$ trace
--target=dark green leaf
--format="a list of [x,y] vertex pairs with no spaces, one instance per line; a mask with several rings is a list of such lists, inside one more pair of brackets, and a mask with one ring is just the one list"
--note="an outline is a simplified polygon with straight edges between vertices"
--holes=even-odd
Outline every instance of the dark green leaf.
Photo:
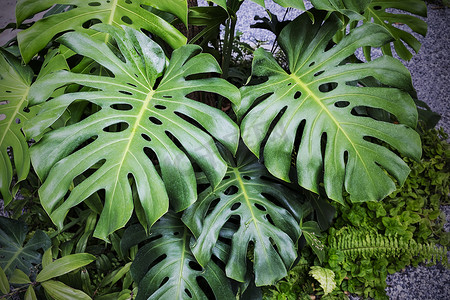
[[[278,280],[287,275],[287,271],[292,265],[297,255],[295,245],[300,233],[300,229],[296,220],[285,207],[296,207],[295,211],[300,209],[300,198],[296,193],[281,185],[270,180],[270,176],[263,165],[242,145],[237,154],[236,162],[230,160],[228,170],[224,179],[215,189],[209,188],[200,194],[198,201],[186,210],[183,216],[183,220],[193,233],[197,240],[192,247],[192,251],[200,264],[205,267],[210,260],[213,249],[217,242],[220,232],[226,223],[233,219],[237,222],[238,226],[233,232],[230,256],[226,268],[227,276],[241,282],[245,281],[247,270],[247,252],[250,243],[254,243],[254,265],[255,281],[257,286],[273,284]],[[210,206],[217,201],[216,206]]]
[[[140,249],[131,267],[131,272],[133,277],[138,284],[139,290],[136,300],[147,299],[165,299],[169,300],[190,299],[208,299],[205,293],[205,285],[209,285],[213,292],[216,299],[223,299],[225,300],[234,299],[228,280],[222,270],[213,261],[202,269],[197,263],[189,248],[189,242],[192,236],[187,228],[181,222],[178,216],[169,213],[164,216],[152,227],[151,232],[152,239]],[[202,277],[202,284],[198,279]]]
[[[296,165],[299,185],[318,194],[322,177],[327,197],[343,203],[343,190],[347,191],[354,202],[380,200],[396,189],[392,176],[402,185],[409,173],[409,168],[402,159],[386,147],[380,145],[379,141],[386,142],[403,155],[419,159],[421,154],[420,137],[414,129],[417,122],[417,112],[414,102],[407,92],[413,89],[409,72],[398,60],[385,56],[371,62],[340,64],[358,48],[365,45],[380,46],[391,40],[390,34],[379,25],[366,24],[354,30],[334,47],[326,51],[328,44],[341,25],[339,20],[332,15],[325,21],[326,12],[313,11],[316,20],[313,25],[305,13],[283,29],[278,41],[289,59],[289,73],[282,69],[271,55],[261,48],[255,51],[252,74],[267,79],[263,84],[242,87],[242,105],[237,113],[240,118],[244,117],[241,123],[242,138],[254,154],[259,155],[263,141],[268,137],[263,149],[264,164],[272,174],[288,182],[292,154],[298,146]],[[377,108],[396,117],[399,123],[381,121],[358,114],[354,110],[361,107]],[[348,83],[367,77],[374,77],[388,87],[375,87],[353,86]],[[252,108],[256,100],[262,101]]]
[[[33,164],[41,179],[45,181],[39,191],[43,206],[54,222],[60,227],[69,209],[83,201],[98,190],[104,189],[106,194],[105,203],[94,233],[95,237],[106,239],[109,234],[124,226],[131,216],[133,209],[132,191],[129,176],[133,177],[149,227],[168,210],[170,196],[172,206],[177,211],[182,211],[197,199],[195,178],[191,160],[195,162],[203,169],[214,186],[218,184],[226,171],[226,164],[220,156],[212,138],[208,133],[188,122],[186,118],[194,119],[219,141],[235,152],[238,144],[239,134],[238,127],[224,112],[185,97],[193,91],[205,91],[214,92],[229,98],[235,105],[239,105],[240,95],[236,87],[220,78],[192,79],[187,77],[210,72],[220,73],[220,67],[210,54],[202,54],[199,46],[189,45],[174,51],[168,64],[162,49],[154,42],[140,32],[127,27],[121,29],[97,23],[93,28],[110,34],[116,41],[125,62],[118,57],[104,44],[84,34],[73,32],[65,34],[59,41],[81,55],[92,58],[112,72],[114,77],[79,74],[62,71],[50,74],[35,82],[31,89],[30,102],[34,105],[45,101],[38,116],[28,124],[26,131],[29,136],[41,135],[75,100],[82,99],[102,107],[88,118],[47,133],[31,150]],[[55,89],[74,82],[94,90],[68,93],[45,102]],[[98,170],[77,184],[66,200],[58,207],[59,203],[69,190],[74,179],[97,164]],[[122,104],[125,108],[115,107]],[[159,162],[159,169],[154,167]]]
[[35,265],[41,263],[41,255],[37,250],[41,249],[44,251],[51,246],[50,240],[46,234],[40,230],[37,230],[29,241],[24,245],[27,232],[27,225],[23,222],[3,217],[0,217],[0,265],[9,277],[17,267],[25,273],[29,273],[31,268]]

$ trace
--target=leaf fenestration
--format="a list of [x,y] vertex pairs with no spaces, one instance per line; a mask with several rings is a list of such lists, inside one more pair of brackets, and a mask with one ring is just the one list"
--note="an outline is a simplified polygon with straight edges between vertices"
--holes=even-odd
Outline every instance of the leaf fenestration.
[[[283,29],[278,42],[288,57],[289,71],[283,70],[271,55],[261,48],[255,51],[252,74],[267,79],[262,84],[241,87],[242,103],[237,115],[242,119],[241,128],[243,140],[254,154],[259,155],[263,141],[267,140],[263,149],[264,163],[272,175],[290,182],[289,171],[294,146],[298,148],[296,167],[298,182],[302,187],[318,193],[321,180],[329,198],[342,202],[342,193],[345,189],[350,195],[353,202],[381,200],[396,188],[391,176],[402,184],[409,173],[409,168],[399,156],[381,145],[379,141],[384,141],[404,155],[417,159],[421,156],[420,137],[414,129],[417,122],[417,109],[408,92],[413,89],[409,72],[397,59],[385,56],[368,63],[345,63],[346,59],[362,46],[381,46],[391,40],[390,34],[383,27],[373,24],[366,24],[354,30],[333,47],[328,47],[335,33],[341,26],[340,20],[332,15],[325,21],[325,13],[312,10],[316,20],[313,25],[307,16],[302,15]],[[376,108],[388,114],[392,120],[379,120],[360,112],[366,108]],[[357,81],[370,77],[377,79],[384,86],[376,87],[354,85]],[[258,99],[258,104],[252,107]]]
[[[218,184],[226,171],[226,164],[220,156],[211,135],[232,151],[236,152],[239,136],[238,127],[225,113],[201,103],[188,99],[187,95],[195,91],[209,91],[228,97],[235,105],[239,105],[240,98],[239,89],[219,78],[191,79],[195,75],[211,72],[220,73],[220,68],[212,56],[200,53],[202,48],[194,45],[187,45],[173,52],[171,59],[168,63],[162,49],[154,42],[139,31],[126,27],[122,29],[98,23],[93,28],[111,35],[117,42],[123,61],[112,52],[108,46],[85,34],[74,32],[65,34],[58,40],[77,53],[90,58],[110,70],[114,77],[79,74],[62,71],[45,76],[33,85],[30,92],[30,103],[34,105],[45,101],[56,88],[74,83],[92,88],[92,90],[64,94],[44,103],[38,116],[29,123],[25,131],[30,137],[42,134],[75,100],[82,99],[102,108],[80,121],[47,133],[30,151],[36,172],[44,182],[39,191],[43,206],[57,225],[61,227],[68,210],[84,200],[95,192],[104,189],[106,197],[103,210],[93,236],[105,239],[111,233],[124,225],[131,216],[133,205],[130,176],[134,179],[141,204],[150,226],[168,210],[170,196],[172,207],[177,211],[183,210],[196,200],[196,182],[191,160],[195,162],[203,169],[214,186]],[[64,200],[75,178],[82,179]],[[83,180],[80,176],[90,167],[95,171]],[[190,123],[191,118],[204,128],[208,133]]]

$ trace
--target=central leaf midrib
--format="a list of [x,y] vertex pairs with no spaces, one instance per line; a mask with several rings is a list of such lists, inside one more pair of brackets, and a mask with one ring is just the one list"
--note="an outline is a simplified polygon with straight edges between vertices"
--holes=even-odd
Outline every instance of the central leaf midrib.
[[[258,225],[258,221],[254,213],[252,206],[250,202],[250,198],[247,193],[244,183],[241,177],[240,178],[240,173],[238,168],[233,168],[233,172],[235,176],[243,195],[247,205],[251,214],[252,220],[253,222],[259,238],[262,242],[263,238]],[[263,249],[266,257],[268,257],[267,252],[265,247],[263,245]]]

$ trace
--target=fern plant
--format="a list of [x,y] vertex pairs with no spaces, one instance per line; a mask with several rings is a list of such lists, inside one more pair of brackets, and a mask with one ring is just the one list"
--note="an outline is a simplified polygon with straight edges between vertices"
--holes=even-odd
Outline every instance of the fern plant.
[[[45,16],[18,33],[17,40],[2,47],[0,54],[0,113],[1,139],[0,192],[7,205],[29,174],[36,174],[42,183],[38,192],[40,203],[59,231],[64,232],[86,213],[86,229],[71,233],[62,251],[69,256],[76,242],[75,252],[94,251],[98,256],[97,261],[107,261],[105,253],[88,247],[93,237],[110,243],[121,259],[131,259],[104,281],[114,285],[124,276],[124,293],[114,292],[111,297],[130,297],[131,275],[140,298],[176,299],[205,298],[229,299],[230,295],[242,295],[253,287],[272,284],[288,274],[302,248],[298,242],[303,230],[311,243],[317,242],[313,232],[327,220],[326,208],[313,193],[343,203],[343,192],[348,193],[352,202],[379,201],[395,190],[395,183],[402,185],[410,171],[401,155],[418,161],[421,154],[420,138],[415,130],[418,117],[410,74],[397,59],[387,56],[368,62],[355,61],[353,54],[360,47],[383,47],[399,40],[411,42],[405,35],[367,16],[375,1],[345,1],[319,0],[311,1],[315,7],[288,24],[280,33],[278,41],[288,61],[286,70],[264,49],[254,51],[251,75],[245,86],[239,88],[228,81],[237,14],[242,0],[214,0],[205,8],[189,8],[186,0],[157,1],[151,0],[51,0],[41,1],[19,0],[16,9],[17,26],[35,14],[46,11]],[[176,27],[176,23],[206,26],[190,43]],[[194,100],[197,93],[213,93],[218,107],[212,107]],[[286,7],[304,10],[303,0],[274,1]],[[95,298],[99,290],[91,291],[91,284],[85,284],[83,293]],[[221,23],[226,25],[223,42],[216,35]],[[223,101],[230,101],[232,109],[226,113],[221,110]],[[309,218],[307,223],[302,222],[313,210],[319,225]],[[363,26],[351,25],[347,35],[347,24],[364,19]],[[58,286],[47,296],[59,299]],[[294,152],[296,158],[295,169],[290,162]],[[408,23],[423,27],[415,18]],[[253,1],[264,7],[264,0]],[[198,41],[203,47],[191,43]]]

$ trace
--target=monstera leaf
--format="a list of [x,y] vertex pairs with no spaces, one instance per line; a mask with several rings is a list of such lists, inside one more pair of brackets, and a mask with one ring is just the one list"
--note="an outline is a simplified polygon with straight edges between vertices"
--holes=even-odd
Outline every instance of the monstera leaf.
[[[33,165],[38,175],[44,182],[39,192],[42,205],[55,223],[61,228],[65,216],[70,208],[83,201],[95,192],[101,190],[105,191],[105,204],[93,236],[104,239],[112,232],[125,225],[133,212],[133,201],[130,182],[134,178],[140,202],[150,226],[167,211],[170,197],[172,207],[177,211],[183,210],[197,199],[195,175],[190,159],[195,161],[215,187],[226,173],[226,165],[215,146],[213,137],[188,121],[194,120],[233,152],[237,149],[239,134],[237,126],[223,112],[198,102],[189,99],[185,96],[195,91],[214,92],[229,98],[234,104],[239,105],[239,90],[220,78],[196,79],[200,73],[221,72],[213,57],[208,54],[201,54],[200,46],[188,45],[173,52],[170,62],[166,66],[166,58],[161,48],[142,33],[126,26],[122,29],[103,24],[96,24],[93,28],[111,35],[116,40],[122,58],[117,57],[107,45],[83,33],[73,32],[65,34],[58,40],[77,53],[91,58],[109,70],[115,77],[71,73],[66,71],[56,72],[43,77],[31,87],[29,99],[31,105],[46,102],[37,116],[26,128],[27,135],[34,136],[39,135],[61,115],[75,100],[85,100],[99,107],[92,115],[80,121],[47,133],[31,150]],[[93,89],[65,94],[46,101],[55,88],[74,83]],[[76,177],[79,183],[72,189],[71,185]],[[63,199],[69,189],[71,195]],[[158,163],[158,171],[153,165]]]
[[[404,0],[400,1],[384,0],[375,0],[370,3],[364,14],[365,22],[372,22],[383,26],[395,39],[392,43],[398,56],[402,59],[406,60],[410,60],[413,55],[408,49],[405,44],[411,47],[416,53],[420,50],[421,44],[412,34],[395,26],[398,23],[407,25],[411,30],[424,36],[427,34],[427,24],[428,23],[412,15],[418,15],[422,17],[427,17],[427,8],[425,2],[421,0]],[[392,56],[391,44],[386,44],[381,47],[383,53]],[[366,59],[370,60],[370,47],[365,47],[364,52]],[[411,14],[404,14],[393,12],[392,9],[400,10]]]
[[364,18],[359,14],[364,12],[367,7],[372,0],[311,0],[312,5],[317,9],[331,11],[337,11],[345,15],[346,15],[352,19],[360,19]]
[[137,29],[144,29],[164,39],[172,48],[178,48],[186,43],[186,39],[181,33],[165,20],[145,8],[147,6],[171,13],[179,18],[186,24],[187,22],[187,0],[94,0],[90,1],[82,0],[18,0],[16,7],[16,18],[19,25],[26,19],[37,13],[44,11],[55,5],[67,5],[68,7],[65,12],[50,15],[38,21],[28,29],[19,32],[18,37],[19,45],[22,56],[25,62],[28,62],[35,54],[46,46],[55,35],[73,30],[93,33],[86,28],[90,21],[95,21],[117,26],[122,25],[127,25]]
[[2,217],[0,217],[0,266],[9,277],[15,269],[21,269],[24,273],[29,274],[33,266],[41,263],[41,259],[42,255],[37,251],[41,249],[44,251],[51,246],[51,242],[48,236],[43,232],[39,230],[36,231],[31,239],[24,245],[25,240],[28,232],[27,226],[24,222]]
[[8,148],[11,148],[14,160],[15,169],[17,176],[17,182],[24,180],[28,174],[30,166],[30,160],[27,141],[21,131],[24,121],[28,120],[34,113],[27,108],[28,103],[27,98],[28,93],[33,77],[33,72],[30,67],[21,65],[20,61],[4,50],[0,50],[0,153],[0,191],[2,199],[8,204],[19,188],[16,183],[11,192],[10,187],[14,172],[10,157],[8,153]]
[[[342,24],[332,15],[324,22],[325,13],[314,11],[316,21],[313,25],[307,16],[302,15],[285,28],[281,33],[279,41],[289,60],[289,72],[283,70],[271,55],[262,49],[255,51],[252,74],[267,79],[264,83],[242,88],[242,104],[237,114],[241,117],[248,111],[241,123],[242,138],[254,154],[259,156],[262,143],[267,138],[263,150],[264,162],[269,171],[278,178],[289,181],[289,168],[291,164],[291,153],[296,153],[297,180],[301,186],[317,193],[322,179],[327,196],[342,203],[343,188],[349,193],[352,201],[367,201],[380,200],[396,189],[391,175],[402,185],[410,171],[402,159],[387,148],[381,141],[396,149],[403,155],[419,159],[421,154],[420,139],[414,128],[417,121],[417,111],[413,100],[405,90],[412,90],[410,72],[397,60],[387,55],[368,63],[345,64],[345,60],[358,48],[366,45],[376,47],[383,45],[392,38],[383,27],[373,24],[366,24],[354,30],[331,49],[326,47]],[[377,108],[389,114],[394,122],[378,120],[359,113],[366,108]],[[356,85],[355,80],[373,77],[382,83],[384,87],[367,87]],[[256,106],[250,107],[257,101]]]
[[280,184],[269,180],[270,176],[263,165],[242,145],[238,152],[236,164],[230,157],[228,170],[224,179],[217,188],[208,188],[199,195],[199,200],[185,211],[182,219],[191,230],[197,240],[191,248],[198,262],[203,266],[209,265],[212,252],[221,231],[226,223],[234,220],[239,225],[232,237],[230,254],[226,269],[227,276],[243,283],[247,270],[247,251],[250,244],[254,244],[254,262],[255,282],[257,286],[274,284],[278,280],[286,276],[296,257],[296,249],[295,245],[300,233],[298,222],[285,206],[298,216],[300,212],[300,204],[298,195]]
[[197,263],[189,248],[189,242],[192,235],[176,214],[168,213],[159,220],[152,228],[149,242],[139,250],[131,266],[131,273],[139,288],[136,300],[145,299],[166,299],[170,300],[187,299],[210,299],[207,291],[212,291],[216,299],[234,299],[229,283],[222,269],[216,264],[212,262],[203,268]]

